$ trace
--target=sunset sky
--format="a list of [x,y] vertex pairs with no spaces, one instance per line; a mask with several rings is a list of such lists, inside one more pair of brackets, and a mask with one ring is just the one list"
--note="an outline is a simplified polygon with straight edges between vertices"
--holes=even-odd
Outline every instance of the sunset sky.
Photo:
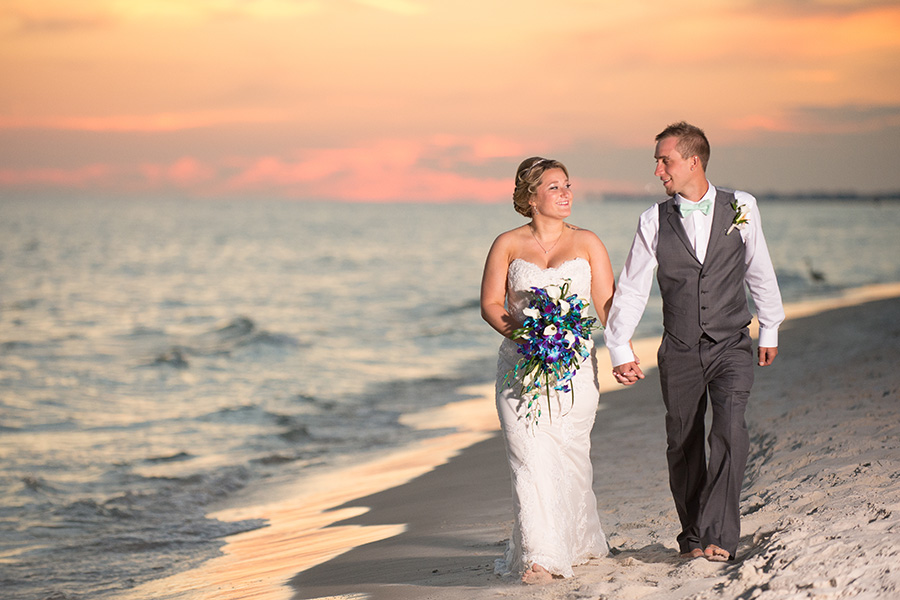
[[508,201],[517,162],[532,154],[557,158],[569,165],[577,192],[663,193],[653,174],[653,137],[670,122],[685,119],[705,128],[713,147],[708,176],[715,183],[752,191],[900,191],[900,2],[871,0],[696,0],[692,2],[576,0],[455,0],[3,0],[0,6],[0,195],[87,193],[120,197],[282,198],[369,201]]

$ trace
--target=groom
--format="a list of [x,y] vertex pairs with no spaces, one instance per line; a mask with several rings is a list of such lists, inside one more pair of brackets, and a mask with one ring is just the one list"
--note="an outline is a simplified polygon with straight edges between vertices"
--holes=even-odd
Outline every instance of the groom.
[[[670,198],[646,210],[640,217],[638,229],[618,283],[604,336],[614,366],[613,373],[618,382],[629,386],[645,376],[628,344],[647,304],[655,268],[663,303],[664,333],[658,354],[658,365],[666,414],[667,452],[670,486],[682,527],[677,539],[682,557],[724,561],[734,559],[740,536],[740,494],[750,442],[744,415],[754,375],[752,344],[747,328],[751,321],[744,285],[754,300],[760,323],[758,365],[769,366],[776,357],[778,328],[784,317],[779,289],[762,230],[755,198],[747,193],[714,188],[705,175],[710,149],[704,131],[683,121],[669,126],[656,137],[656,174]],[[712,410],[708,462],[704,437],[704,421],[708,402]]]

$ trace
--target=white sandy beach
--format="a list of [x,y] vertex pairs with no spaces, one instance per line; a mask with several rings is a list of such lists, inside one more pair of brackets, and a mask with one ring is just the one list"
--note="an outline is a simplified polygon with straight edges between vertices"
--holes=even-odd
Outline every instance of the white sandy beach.
[[[594,488],[613,553],[577,568],[576,577],[535,588],[492,575],[493,560],[501,555],[512,521],[509,480],[502,441],[498,436],[492,385],[470,390],[474,399],[407,418],[410,425],[433,428],[457,424],[459,432],[302,481],[244,494],[214,516],[224,519],[265,518],[269,527],[230,537],[222,555],[198,569],[136,588],[127,598],[317,599],[393,599],[476,600],[492,598],[666,600],[687,599],[900,598],[900,284],[854,289],[840,298],[789,307],[775,366],[758,370],[748,415],[752,444],[743,496],[743,536],[737,560],[728,564],[679,560],[674,546],[678,525],[667,484],[662,404],[655,369],[637,387],[616,389],[607,364],[599,366],[604,394],[593,435]],[[637,350],[646,369],[654,364],[657,340],[645,340]]]

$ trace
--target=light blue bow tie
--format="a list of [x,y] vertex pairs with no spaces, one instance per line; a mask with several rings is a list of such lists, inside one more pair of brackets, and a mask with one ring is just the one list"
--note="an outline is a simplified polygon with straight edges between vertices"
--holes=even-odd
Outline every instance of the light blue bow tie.
[[686,217],[693,211],[697,210],[701,211],[704,215],[708,215],[712,205],[711,199],[708,198],[695,204],[680,203],[678,206],[682,217]]

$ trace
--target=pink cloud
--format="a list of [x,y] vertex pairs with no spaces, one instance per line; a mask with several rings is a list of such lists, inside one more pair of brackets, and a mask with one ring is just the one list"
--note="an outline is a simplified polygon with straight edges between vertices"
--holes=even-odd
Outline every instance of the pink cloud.
[[796,130],[796,125],[792,121],[781,116],[752,114],[725,122],[728,128],[738,131],[766,131],[787,132]]
[[422,200],[445,201],[468,199],[483,201],[497,200],[508,195],[510,183],[504,179],[487,178],[464,174],[465,167],[490,159],[508,157],[519,145],[495,140],[466,140],[462,138],[444,136],[424,142],[413,140],[381,140],[362,147],[305,150],[292,159],[277,157],[261,157],[241,166],[240,172],[225,183],[223,191],[234,192],[272,191],[276,189],[291,197],[328,198],[363,201],[403,201]]
[[[234,157],[226,160],[206,161],[194,156],[183,156],[169,163],[143,163],[131,165],[93,165],[69,169],[7,169],[0,171],[0,186],[20,188],[73,187],[136,193],[173,190],[202,197],[244,197],[259,196],[356,202],[450,202],[459,201],[504,202],[509,200],[513,186],[512,177],[515,167],[524,155],[521,144],[499,138],[466,138],[459,136],[443,136],[423,141],[408,139],[386,139],[355,147],[306,149],[287,156]],[[580,193],[628,192],[635,190],[625,182],[603,179],[577,178],[576,185]],[[498,161],[504,176],[485,175],[486,165],[495,171]]]
[[[239,157],[223,161],[204,161],[194,156],[184,156],[170,163],[142,163],[134,165],[93,165],[68,169],[62,168],[0,169],[0,186],[22,188],[73,187],[134,192],[176,190],[201,196],[239,196],[264,194],[279,197],[320,200],[329,199],[348,201],[452,201],[461,200],[496,201],[510,196],[511,182],[506,178],[495,178],[465,173],[484,161],[505,158],[505,153],[517,149],[516,144],[493,140],[448,139],[424,142],[405,139],[380,140],[365,146],[303,150],[292,156]],[[511,166],[520,157],[510,157]]]
[[196,185],[208,183],[215,179],[217,172],[215,168],[203,164],[193,157],[184,157],[169,165],[147,164],[140,165],[139,170],[146,185],[150,187],[157,187],[169,185],[182,188],[190,188]]

